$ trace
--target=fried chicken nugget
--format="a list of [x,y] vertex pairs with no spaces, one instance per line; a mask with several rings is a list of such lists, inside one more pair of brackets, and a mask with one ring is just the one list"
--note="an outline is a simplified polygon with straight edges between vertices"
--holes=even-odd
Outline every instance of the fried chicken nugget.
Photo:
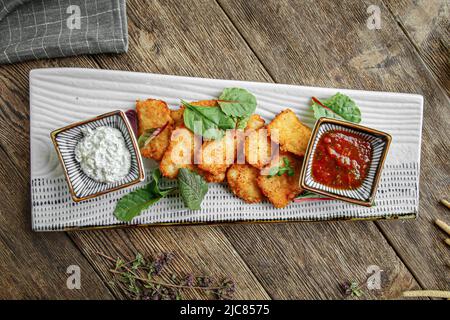
[[224,181],[225,179],[226,174],[224,173],[220,173],[216,175],[214,175],[197,167],[194,170],[202,176],[205,180],[206,181],[210,183],[220,183]]
[[281,150],[290,152],[300,156],[304,156],[311,134],[311,129],[303,124],[291,109],[286,109],[277,115],[267,127],[272,140],[279,143]]
[[227,131],[225,135],[220,139],[213,140],[204,142],[201,149],[199,158],[200,162],[198,165],[199,168],[212,174],[213,175],[217,175],[225,173],[227,169],[230,165],[234,163],[236,151],[236,147],[235,132],[231,131]]
[[[299,185],[299,180],[302,162],[302,159],[295,156],[295,155],[288,153],[280,153],[278,160],[263,170],[257,179],[257,183],[262,192],[275,207],[282,208],[288,205],[296,196],[302,192],[302,190]],[[271,177],[267,174],[273,166],[286,167],[283,158],[287,158],[291,167],[294,169],[294,175],[289,177],[288,173],[283,173],[281,176],[275,175]]]
[[136,109],[138,121],[138,133],[140,137],[146,130],[151,129],[160,128],[166,125],[163,131],[161,132],[142,148],[141,149],[141,153],[143,157],[154,159],[158,161],[163,157],[163,155],[169,144],[171,133],[173,128],[172,125],[173,121],[170,115],[170,110],[164,101],[153,99],[149,99],[142,101],[138,100],[136,103]]
[[247,164],[233,164],[228,170],[226,175],[228,184],[235,195],[243,200],[248,203],[256,203],[261,202],[264,198],[263,194],[257,183],[257,179],[259,175],[259,169]]
[[244,148],[245,156],[245,162],[259,169],[261,169],[265,166],[270,163],[272,156],[272,149],[273,145],[268,133],[267,129],[263,127],[263,128],[256,130],[245,130],[245,144]]
[[194,134],[188,129],[184,127],[180,127],[173,130],[169,145],[167,149],[164,154],[160,163],[160,170],[163,176],[172,179],[176,178],[178,174],[180,168],[186,168],[194,170],[193,160],[194,140]]
[[256,114],[252,114],[249,119],[246,126],[245,130],[256,130],[260,129],[265,126],[265,121],[260,115]]
[[179,127],[184,125],[184,120],[183,115],[184,117],[184,111],[185,107],[184,106],[180,106],[180,108],[175,110],[170,109],[170,115],[173,121],[174,121],[174,125],[175,127]]

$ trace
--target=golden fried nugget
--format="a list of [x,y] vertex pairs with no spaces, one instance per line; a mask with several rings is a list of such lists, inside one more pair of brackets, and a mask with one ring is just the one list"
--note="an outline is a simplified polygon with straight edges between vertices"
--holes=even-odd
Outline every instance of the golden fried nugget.
[[218,175],[226,172],[227,168],[235,161],[236,148],[235,133],[232,131],[227,131],[225,135],[220,139],[208,141],[204,142],[200,151],[199,161],[198,166],[199,168],[212,174],[213,175]]
[[184,125],[184,111],[185,107],[184,106],[180,106],[180,108],[175,110],[170,110],[170,114],[173,121],[175,127],[179,127]]
[[192,170],[194,169],[193,160],[194,140],[194,136],[192,132],[188,129],[183,127],[179,127],[174,130],[171,137],[170,143],[167,149],[164,154],[160,163],[160,169],[163,176],[173,179],[177,177],[180,168],[188,168]]
[[264,196],[259,187],[257,183],[257,179],[259,175],[259,169],[247,164],[234,164],[227,170],[227,181],[232,191],[235,195],[243,200],[248,203],[255,203],[263,201]]
[[304,156],[311,134],[311,129],[302,123],[292,110],[286,109],[277,115],[267,127],[272,140],[280,144],[281,150],[290,152],[300,156]]
[[172,125],[173,121],[170,115],[170,110],[164,101],[152,99],[145,100],[136,102],[136,109],[138,121],[138,133],[140,137],[146,130],[160,128],[165,126],[167,127],[141,149],[141,153],[143,157],[154,159],[160,161],[169,144],[169,142],[172,130]]
[[226,174],[224,173],[220,173],[216,175],[214,175],[197,167],[197,168],[196,172],[203,176],[205,180],[206,181],[210,183],[220,183],[224,181],[225,179]]
[[272,145],[272,141],[268,135],[268,129],[262,128],[257,130],[246,130],[245,135],[245,161],[249,164],[259,169],[261,169],[270,163],[272,156],[272,147],[277,147],[276,143]]
[[[299,158],[292,154],[288,153],[280,153],[278,160],[273,164],[263,170],[257,179],[257,183],[262,192],[275,207],[280,208],[287,206],[296,196],[302,192],[302,190],[299,185],[299,180],[302,162],[302,158]],[[286,167],[283,158],[287,158],[291,167],[294,169],[294,175],[289,177],[288,173],[283,173],[281,176],[275,175],[271,177],[267,174],[273,166]]]
[[167,125],[161,132],[142,148],[140,149],[142,157],[153,159],[160,161],[162,158],[170,142],[170,138],[172,133],[172,125]]
[[265,125],[265,121],[260,115],[256,114],[252,114],[249,119],[246,126],[245,130],[256,130],[260,129]]

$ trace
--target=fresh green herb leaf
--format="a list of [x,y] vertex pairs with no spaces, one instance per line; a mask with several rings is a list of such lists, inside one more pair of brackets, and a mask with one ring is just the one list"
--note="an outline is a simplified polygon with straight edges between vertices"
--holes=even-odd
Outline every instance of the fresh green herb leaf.
[[158,168],[152,172],[152,180],[149,184],[126,195],[119,200],[114,211],[114,215],[118,220],[123,221],[131,221],[132,219],[140,214],[140,212],[146,209],[150,206],[157,202],[171,192],[177,188],[171,188],[161,189],[159,186],[159,182],[161,174]]
[[178,176],[178,184],[181,196],[185,204],[189,209],[193,210],[197,210],[201,209],[201,203],[204,197],[208,190],[208,185],[205,181],[202,176],[190,170],[185,168],[180,168]]
[[321,102],[315,97],[312,98],[313,102],[312,107],[314,112],[314,116],[317,120],[322,117],[326,117],[350,121],[356,123],[361,123],[361,114],[360,110],[354,101],[349,97],[341,93],[337,93],[328,99]]
[[248,116],[255,112],[256,108],[256,100],[255,96],[246,90],[242,88],[225,88],[219,98],[218,102],[222,110],[226,115],[240,118]]
[[204,138],[213,140],[221,138],[224,134],[224,130],[229,129],[234,129],[236,125],[235,119],[226,115],[219,107],[209,107],[195,106],[182,100],[182,104],[185,106],[184,117],[184,122],[187,128],[194,132],[195,134],[203,136]]
[[244,116],[246,117],[238,118],[236,121],[236,129],[244,130],[245,129],[250,118],[250,116]]
[[153,133],[158,129],[156,128],[151,128],[153,129],[148,129],[144,131],[144,133],[139,136],[138,141],[138,145],[140,149],[146,146],[154,137]]
[[284,166],[277,166],[270,168],[270,169],[267,176],[272,177],[276,175],[280,176],[286,173],[289,176],[293,176],[295,173],[294,169],[292,167],[288,158],[287,157],[283,157],[283,162]]

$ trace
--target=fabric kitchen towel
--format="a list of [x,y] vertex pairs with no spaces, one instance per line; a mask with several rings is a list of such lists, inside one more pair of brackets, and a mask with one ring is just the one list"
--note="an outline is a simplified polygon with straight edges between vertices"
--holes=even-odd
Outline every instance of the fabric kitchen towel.
[[116,53],[126,52],[128,48],[128,41],[126,11],[126,0],[0,0],[0,64],[4,64],[33,59],[79,55],[111,52]]

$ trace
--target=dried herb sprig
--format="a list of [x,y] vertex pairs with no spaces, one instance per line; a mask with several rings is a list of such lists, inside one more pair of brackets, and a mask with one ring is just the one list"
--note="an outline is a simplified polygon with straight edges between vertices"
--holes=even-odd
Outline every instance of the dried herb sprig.
[[360,297],[364,295],[364,291],[362,289],[362,285],[359,285],[359,283],[355,281],[350,281],[346,280],[348,281],[343,282],[340,286],[343,293],[346,297]]
[[232,280],[227,278],[220,281],[215,281],[208,276],[196,276],[189,274],[181,278],[172,273],[170,282],[162,280],[162,273],[166,267],[175,256],[171,253],[162,253],[155,259],[148,258],[139,253],[137,253],[134,259],[127,262],[123,259],[119,257],[115,259],[101,252],[96,253],[109,261],[114,263],[114,268],[109,270],[115,276],[112,285],[118,285],[126,294],[130,299],[145,300],[178,300],[182,299],[182,290],[201,290],[208,294],[209,297],[217,299],[231,299],[235,291],[235,284]]

